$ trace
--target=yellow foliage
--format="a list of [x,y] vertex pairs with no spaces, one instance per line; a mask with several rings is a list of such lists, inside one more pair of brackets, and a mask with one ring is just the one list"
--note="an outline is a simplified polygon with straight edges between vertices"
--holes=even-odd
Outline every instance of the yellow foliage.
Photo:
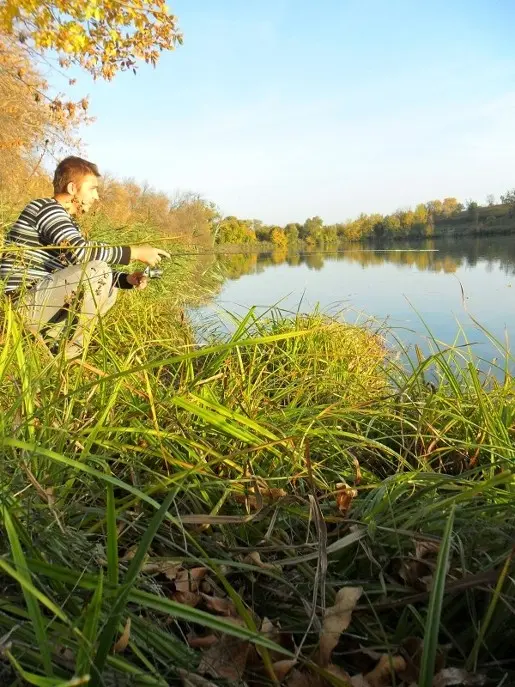
[[0,34],[18,40],[29,51],[54,51],[61,55],[60,66],[67,67],[73,63],[81,66],[95,76],[110,79],[121,69],[135,69],[137,57],[155,65],[161,51],[173,49],[177,43],[182,43],[182,37],[178,30],[176,17],[171,14],[162,0],[127,0],[121,3],[116,0],[4,0],[0,5]]

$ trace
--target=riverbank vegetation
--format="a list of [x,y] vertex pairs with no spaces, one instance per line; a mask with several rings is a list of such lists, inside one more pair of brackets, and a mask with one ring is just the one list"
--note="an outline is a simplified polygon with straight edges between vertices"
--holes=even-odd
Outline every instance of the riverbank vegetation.
[[286,319],[276,312],[235,320],[232,335],[203,332],[206,344],[200,348],[186,323],[161,314],[162,298],[149,287],[147,307],[136,309],[134,295],[126,292],[92,345],[87,360],[69,364],[49,356],[44,346],[28,338],[4,301],[0,363],[2,480],[1,514],[4,531],[0,561],[2,588],[0,614],[1,684],[68,685],[154,685],[231,683],[305,685],[482,684],[511,684],[515,675],[512,647],[515,592],[512,573],[515,388],[512,377],[498,370],[495,378],[477,372],[475,362],[460,350],[434,348],[434,354],[409,367],[398,364],[381,331],[373,322],[360,329],[316,314]]

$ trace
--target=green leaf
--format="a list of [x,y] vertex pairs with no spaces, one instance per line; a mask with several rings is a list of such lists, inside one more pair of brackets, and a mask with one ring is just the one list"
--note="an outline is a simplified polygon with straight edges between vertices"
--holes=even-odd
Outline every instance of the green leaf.
[[99,645],[94,662],[96,673],[93,677],[90,687],[96,687],[100,685],[99,679],[102,674],[109,652],[112,646],[119,622],[128,600],[133,585],[140,571],[151,543],[166,515],[176,492],[170,492],[159,509],[153,516],[127,571],[124,580],[115,597],[109,618],[100,637]]
[[89,671],[93,662],[96,640],[98,636],[98,631],[103,595],[103,572],[100,568],[98,583],[93,596],[86,610],[83,631],[83,640],[79,649],[76,666],[76,672],[83,675]]
[[[29,570],[16,530],[14,523],[7,508],[2,507],[2,514],[10,545],[16,570],[12,569],[5,560],[0,560],[0,566],[9,574],[20,583],[27,607],[33,626],[35,636],[40,651],[45,673],[50,676],[53,674],[49,639],[46,632],[45,624],[38,601],[47,598],[33,586]],[[55,607],[56,615],[66,618],[57,607]],[[53,604],[45,602],[46,606],[52,610]]]
[[439,637],[441,615],[450,550],[454,519],[454,505],[449,515],[441,543],[428,607],[421,664],[419,687],[432,687],[434,674],[434,669]]

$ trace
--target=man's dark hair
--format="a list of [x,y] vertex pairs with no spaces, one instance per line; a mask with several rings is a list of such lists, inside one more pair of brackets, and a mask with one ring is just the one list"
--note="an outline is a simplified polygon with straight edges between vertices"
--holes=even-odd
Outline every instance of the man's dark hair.
[[88,175],[95,175],[97,178],[101,176],[97,166],[93,163],[79,157],[73,156],[69,156],[60,162],[56,168],[53,181],[54,191],[55,194],[67,192],[67,187],[70,182],[74,182],[76,185],[80,185],[81,181]]

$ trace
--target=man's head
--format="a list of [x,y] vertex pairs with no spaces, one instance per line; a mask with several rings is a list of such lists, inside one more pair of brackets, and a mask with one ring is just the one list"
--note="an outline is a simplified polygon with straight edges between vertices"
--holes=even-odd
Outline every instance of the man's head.
[[68,199],[72,207],[77,212],[88,212],[91,208],[94,202],[99,200],[98,189],[98,178],[100,174],[96,165],[79,157],[71,156],[61,161],[56,169],[53,182],[54,188],[54,196],[64,199]]

